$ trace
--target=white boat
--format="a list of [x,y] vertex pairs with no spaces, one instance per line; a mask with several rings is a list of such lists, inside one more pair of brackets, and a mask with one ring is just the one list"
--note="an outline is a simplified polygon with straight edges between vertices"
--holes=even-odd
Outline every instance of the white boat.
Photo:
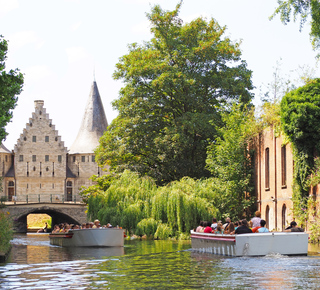
[[213,253],[214,254],[229,256],[264,256],[270,254],[293,255],[307,255],[308,247],[308,234],[303,232],[285,232],[255,233],[231,235],[201,233],[191,230],[192,249],[196,251]]
[[51,233],[49,236],[50,240],[50,244],[59,246],[68,247],[124,247],[124,230],[116,228],[92,228],[90,229],[85,229],[71,230],[67,233]]

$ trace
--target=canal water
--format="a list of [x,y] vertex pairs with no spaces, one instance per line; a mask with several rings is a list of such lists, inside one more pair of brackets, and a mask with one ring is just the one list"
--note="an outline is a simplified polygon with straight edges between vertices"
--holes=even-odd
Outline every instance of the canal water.
[[192,252],[190,241],[153,241],[137,240],[125,241],[125,248],[63,248],[55,246],[51,246],[47,235],[29,234],[25,235],[16,235],[13,241],[13,247],[8,262],[0,265],[0,289],[192,289],[196,288],[211,289],[320,289],[320,247],[309,244],[309,255],[304,257],[290,257],[278,255],[272,255],[264,257],[226,257]]

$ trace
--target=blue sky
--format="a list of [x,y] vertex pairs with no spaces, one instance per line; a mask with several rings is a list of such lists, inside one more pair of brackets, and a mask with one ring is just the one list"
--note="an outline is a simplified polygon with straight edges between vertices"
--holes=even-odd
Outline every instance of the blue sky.
[[[43,100],[48,113],[66,146],[70,148],[76,137],[82,118],[92,82],[94,72],[109,124],[117,116],[117,112],[112,109],[111,102],[118,97],[118,92],[122,85],[120,81],[113,80],[112,75],[119,58],[128,52],[127,45],[134,42],[141,43],[151,38],[150,29],[146,15],[154,4],[159,4],[163,9],[173,10],[178,1],[156,0],[58,0],[54,1],[34,0],[0,0],[0,34],[9,41],[9,51],[6,63],[7,69],[18,68],[25,74],[25,84],[16,108],[13,112],[13,120],[6,128],[9,134],[4,144],[9,150],[13,150],[17,140],[25,127],[34,110],[34,100]],[[307,23],[300,34],[298,23],[282,24],[278,17],[270,22],[268,18],[277,6],[277,0],[184,0],[181,10],[180,17],[186,22],[200,16],[216,19],[221,26],[227,26],[226,36],[235,41],[241,41],[242,59],[247,60],[248,68],[253,71],[253,83],[256,88],[255,104],[259,103],[259,89],[271,82],[276,62],[281,59],[281,69],[283,76],[290,76],[293,83],[297,77],[295,70],[302,66],[314,67],[316,63],[315,57],[316,53],[312,50],[309,38],[310,27]]]

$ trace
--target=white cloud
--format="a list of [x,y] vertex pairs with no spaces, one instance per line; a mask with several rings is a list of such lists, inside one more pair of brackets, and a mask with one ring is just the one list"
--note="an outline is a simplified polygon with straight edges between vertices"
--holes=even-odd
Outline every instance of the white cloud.
[[34,43],[36,48],[41,48],[44,43],[37,35],[35,31],[21,31],[19,32],[18,32],[9,36],[9,46],[10,50],[17,50],[27,44]]
[[37,66],[28,67],[28,68],[24,70],[25,74],[25,81],[26,83],[31,82],[35,82],[52,75],[51,71],[50,71],[49,67],[48,67],[44,65],[35,65]]
[[76,30],[81,26],[82,22],[80,21],[78,22],[77,22],[71,25],[70,28],[71,31],[75,31]]
[[68,62],[70,63],[78,61],[84,58],[88,57],[88,54],[85,48],[81,47],[68,47],[70,48],[66,48],[66,52],[68,57]]
[[0,12],[0,16],[2,16],[15,9],[19,7],[19,5],[18,0],[0,0],[0,8],[1,6]]

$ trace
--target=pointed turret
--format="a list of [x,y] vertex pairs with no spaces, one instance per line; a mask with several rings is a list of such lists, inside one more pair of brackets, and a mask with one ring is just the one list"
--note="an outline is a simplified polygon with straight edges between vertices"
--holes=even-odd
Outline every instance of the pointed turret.
[[94,151],[99,144],[99,140],[102,135],[107,128],[108,125],[103,106],[96,82],[95,80],[92,85],[81,126],[75,141],[71,147],[70,146],[69,154],[73,154],[94,153]]

